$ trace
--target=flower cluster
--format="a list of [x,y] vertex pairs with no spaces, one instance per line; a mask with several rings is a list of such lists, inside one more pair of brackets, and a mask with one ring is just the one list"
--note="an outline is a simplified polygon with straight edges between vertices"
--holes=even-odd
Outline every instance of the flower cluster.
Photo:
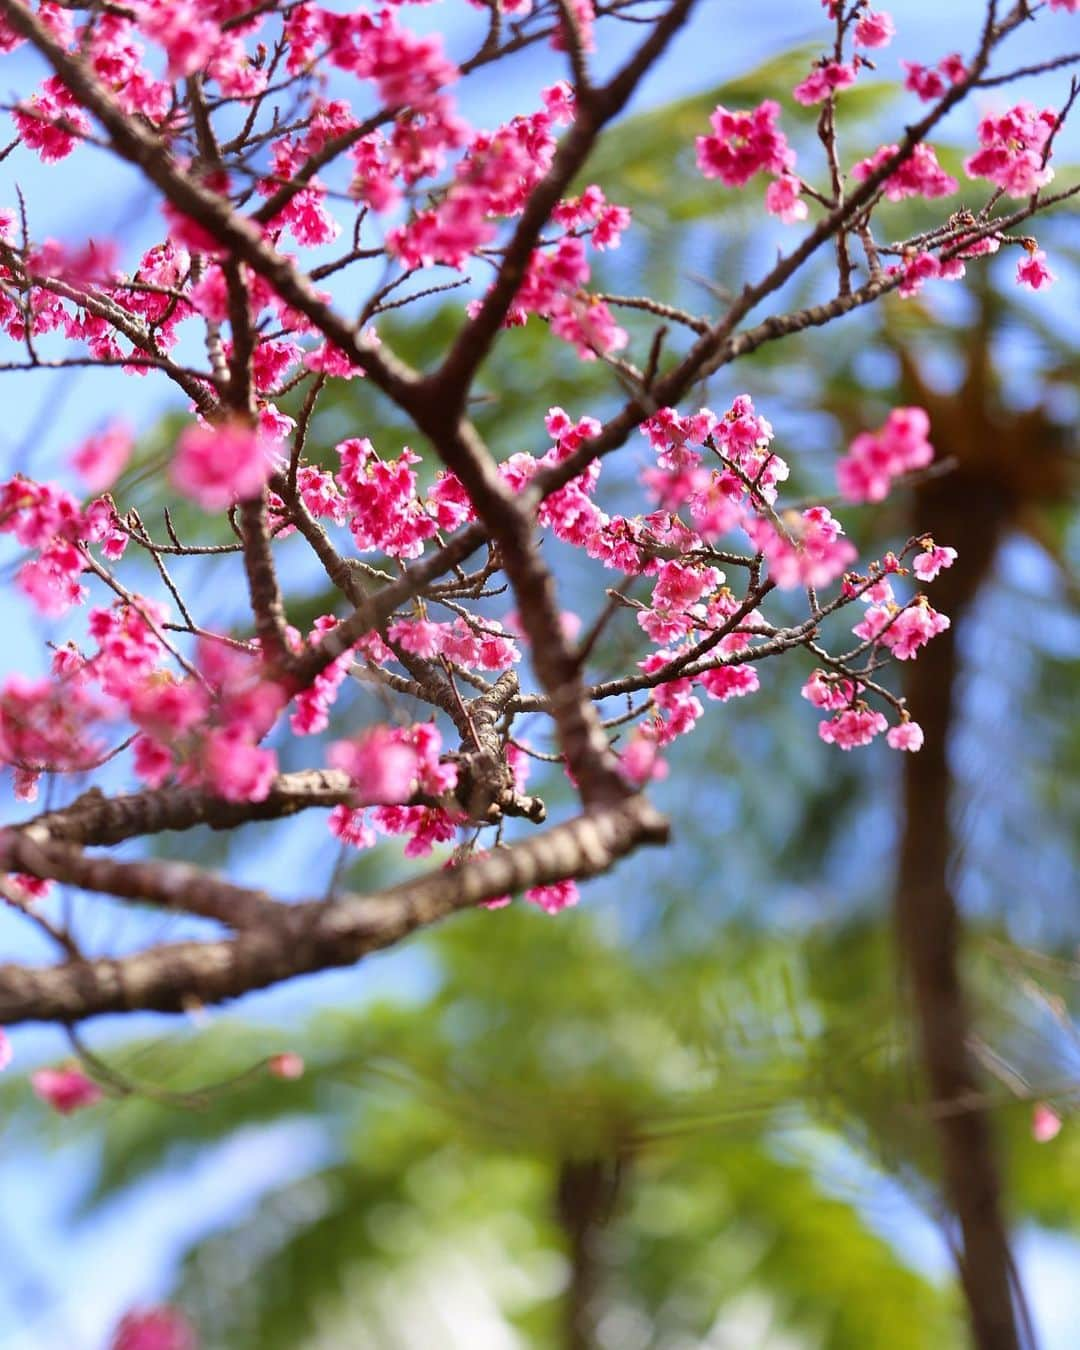
[[1054,175],[1053,169],[1046,163],[1048,142],[1058,127],[1058,113],[1049,108],[1037,113],[1030,103],[1019,103],[1002,115],[983,117],[978,126],[980,150],[964,160],[965,171],[971,178],[986,178],[1014,198],[1026,198],[1051,181]]
[[256,429],[234,421],[216,426],[193,425],[185,429],[178,440],[171,470],[172,482],[176,489],[209,512],[224,510],[236,501],[259,497],[272,469],[273,445]]
[[855,502],[874,502],[883,500],[895,479],[903,474],[924,468],[933,460],[934,450],[928,439],[929,419],[924,410],[914,407],[893,409],[884,424],[876,433],[861,433],[852,441],[848,454],[837,463],[837,478],[841,491],[847,500]]
[[[951,195],[958,190],[957,180],[943,170],[939,164],[933,147],[924,142],[915,146],[911,154],[884,180],[883,189],[886,199],[896,202],[908,197],[921,196],[930,199]],[[855,164],[852,169],[852,176],[859,181],[864,180],[900,151],[896,143],[879,148],[874,155]]]
[[[437,844],[451,841],[464,817],[454,807],[441,804],[457,785],[456,765],[440,759],[441,737],[438,728],[429,722],[404,728],[374,728],[352,741],[334,743],[330,750],[330,762],[347,773],[356,789],[357,805],[337,806],[330,815],[330,829],[335,836],[354,847],[369,847],[376,841],[375,829],[384,834],[409,836],[404,850],[407,857],[425,856]],[[417,804],[409,804],[413,798],[425,799]]]
[[784,135],[775,125],[781,109],[774,100],[766,100],[752,110],[745,112],[730,112],[720,104],[709,117],[714,134],[698,137],[696,142],[698,167],[706,178],[717,178],[727,186],[736,187],[743,186],[759,171],[780,175],[794,168],[795,156]]
[[810,74],[793,89],[793,97],[801,104],[809,106],[823,101],[855,83],[858,71],[856,62],[844,63],[829,58],[815,64]]
[[900,63],[905,70],[904,87],[913,92],[923,101],[935,101],[943,97],[951,86],[961,83],[967,77],[967,69],[959,53],[952,53],[941,59],[936,66],[931,68],[918,63],[905,60]]
[[776,175],[766,190],[766,209],[785,223],[795,223],[808,217],[808,206],[801,198],[802,184],[793,171],[797,156],[776,124],[781,109],[774,100],[766,100],[752,110],[731,112],[719,104],[710,117],[714,134],[697,137],[697,165],[705,177],[718,179],[729,187],[741,187],[760,171]]

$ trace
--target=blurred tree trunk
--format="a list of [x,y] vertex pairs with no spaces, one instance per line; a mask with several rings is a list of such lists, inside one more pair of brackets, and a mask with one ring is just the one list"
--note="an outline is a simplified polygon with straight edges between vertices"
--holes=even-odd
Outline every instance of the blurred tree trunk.
[[582,1160],[564,1159],[559,1167],[555,1192],[555,1214],[566,1241],[569,1272],[564,1305],[564,1350],[594,1350],[596,1321],[598,1316],[603,1266],[601,1247],[603,1229],[611,1217],[623,1178],[623,1166],[618,1160],[594,1158]]
[[902,961],[910,984],[922,1060],[931,1101],[947,1110],[937,1118],[945,1189],[960,1230],[959,1260],[976,1343],[982,1350],[1017,1350],[1019,1342],[1011,1296],[1012,1270],[988,1112],[978,1109],[948,1110],[980,1093],[980,1083],[968,1046],[968,1021],[959,969],[960,922],[949,876],[953,845],[950,817],[951,781],[947,759],[957,691],[957,636],[988,573],[1009,514],[997,486],[958,472],[923,486],[916,494],[913,520],[959,552],[958,564],[939,575],[933,590],[934,606],[950,616],[953,626],[929,645],[907,672],[907,703],[926,734],[922,751],[904,757],[904,816],[897,871],[895,905]]
[[958,562],[933,582],[932,603],[952,620],[952,628],[929,644],[906,672],[907,707],[926,732],[923,750],[903,756],[903,814],[894,902],[902,972],[908,981],[926,1085],[935,1112],[946,1197],[959,1229],[957,1254],[975,1342],[980,1350],[1017,1350],[1026,1314],[1009,1247],[990,1113],[976,1103],[985,1089],[969,1047],[969,1022],[960,973],[961,924],[950,876],[955,851],[949,747],[957,711],[959,662],[957,644],[1006,534],[1038,507],[1067,490],[1066,459],[1060,452],[1058,431],[1041,408],[1013,414],[1000,406],[992,361],[992,338],[1000,319],[993,296],[983,290],[981,313],[966,346],[966,377],[958,393],[943,396],[928,386],[908,351],[899,350],[907,396],[928,409],[938,458],[956,461],[955,471],[917,487],[912,505],[911,528],[958,550]]

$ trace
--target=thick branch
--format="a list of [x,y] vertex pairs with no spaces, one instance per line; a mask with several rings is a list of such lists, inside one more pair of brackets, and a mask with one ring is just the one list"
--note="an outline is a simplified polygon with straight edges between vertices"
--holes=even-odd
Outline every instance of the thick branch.
[[667,842],[668,822],[640,795],[610,808],[599,809],[510,846],[469,861],[454,871],[439,870],[371,897],[350,897],[333,904],[315,900],[290,907],[284,923],[247,929],[228,941],[163,945],[124,958],[71,962],[46,969],[9,964],[0,968],[0,1025],[36,1020],[73,1022],[102,1013],[137,1010],[180,1011],[196,1003],[212,1005],[302,974],[353,964],[369,953],[394,945],[417,929],[510,891],[599,874],[640,845]]
[[278,775],[264,801],[229,802],[201,788],[172,786],[109,798],[93,789],[67,807],[40,815],[16,828],[34,838],[43,837],[88,846],[112,845],[134,837],[169,831],[182,831],[204,825],[214,830],[230,830],[250,821],[286,818],[311,808],[329,808],[349,801],[352,791],[348,776],[336,770],[312,770]]
[[232,885],[201,869],[181,862],[160,860],[120,861],[108,856],[84,854],[77,845],[34,839],[28,832],[7,831],[0,842],[0,871],[17,871],[79,887],[83,889],[213,919],[234,928],[280,923],[285,908],[262,892]]

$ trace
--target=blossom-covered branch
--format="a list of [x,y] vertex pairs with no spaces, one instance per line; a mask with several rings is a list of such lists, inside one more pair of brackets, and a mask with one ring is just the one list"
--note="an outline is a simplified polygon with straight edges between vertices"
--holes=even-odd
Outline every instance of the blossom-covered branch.
[[[734,187],[771,174],[764,207],[790,228],[820,212],[800,241],[715,315],[685,316],[695,340],[665,366],[655,331],[642,369],[615,357],[629,339],[590,282],[589,252],[615,248],[631,220],[596,184],[565,197],[599,140],[692,11],[689,0],[673,0],[606,84],[589,74],[604,15],[585,0],[541,6],[507,38],[494,26],[460,69],[392,9],[341,16],[312,4],[242,8],[211,2],[181,13],[151,0],[108,11],[0,0],[4,49],[30,41],[55,72],[12,112],[23,148],[50,164],[109,147],[161,192],[164,237],[126,273],[109,242],[34,242],[25,206],[0,217],[0,324],[33,364],[69,360],[163,371],[192,402],[197,418],[179,436],[168,472],[174,489],[207,512],[229,514],[246,574],[252,638],[208,624],[173,572],[187,556],[228,558],[231,546],[181,540],[166,517],[167,544],[109,495],[82,500],[61,486],[17,475],[5,485],[0,524],[27,551],[17,582],[47,618],[89,601],[92,582],[106,589],[82,643],[58,648],[47,680],[9,679],[0,699],[0,740],[21,796],[32,796],[41,774],[83,774],[128,760],[143,791],[50,811],[52,837],[90,845],[156,831],[163,820],[204,819],[220,828],[332,803],[331,830],[352,847],[401,834],[410,857],[455,840],[467,851],[513,816],[539,822],[545,804],[525,791],[529,760],[514,719],[543,710],[586,807],[621,801],[666,772],[665,749],[701,719],[700,691],[720,702],[758,688],[758,663],[802,647],[818,666],[804,693],[827,714],[820,735],[848,749],[887,730],[890,745],[914,751],[922,733],[880,675],[888,659],[908,660],[948,622],[916,588],[952,562],[952,549],[921,536],[862,565],[827,506],[784,508],[786,465],[749,396],[718,412],[675,410],[696,380],[762,345],[831,321],[894,290],[905,296],[1011,241],[1008,231],[1065,195],[1047,195],[1053,140],[1070,105],[985,118],[965,170],[994,189],[983,210],[955,212],[911,242],[878,242],[872,222],[893,200],[955,192],[926,137],[971,90],[991,79],[991,59],[1027,12],[988,9],[968,58],[949,58],[940,77],[908,72],[908,86],[932,107],[871,159],[845,166],[833,108],[894,31],[889,17],[833,5],[831,46],[793,96],[823,107],[824,186],[800,175],[775,104],[716,113],[696,145],[702,174]],[[504,328],[536,315],[585,361],[604,356],[637,389],[608,420],[551,409],[542,454],[486,445],[465,412],[474,378]],[[482,272],[495,269],[430,374],[412,370],[389,350],[370,321],[395,283],[429,267]],[[443,462],[432,480],[416,454],[353,437],[338,444],[336,473],[308,456],[307,429],[327,387],[365,376],[400,407]],[[569,74],[494,133],[473,130],[454,109],[452,85],[542,38],[568,55]],[[328,747],[306,776],[277,774],[282,737],[321,737],[350,672],[391,698],[426,702],[435,720],[370,728]],[[838,467],[843,497],[874,501],[933,456],[920,410],[899,409],[878,433],[861,435]],[[618,574],[591,640],[578,646],[538,528]],[[306,541],[343,603],[306,634],[293,630],[276,553],[293,531]],[[602,462],[640,428],[651,448],[639,515],[610,515],[599,502]],[[742,325],[830,240],[838,241],[838,293],[830,300]],[[113,426],[87,439],[70,461],[94,493],[113,486],[133,449],[129,432]],[[645,644],[634,671],[594,671],[597,626],[632,622]],[[369,297],[346,310],[316,282],[383,267]],[[353,246],[332,265],[308,266],[284,250],[286,235],[302,250],[330,245],[351,213]],[[832,647],[823,631],[851,604],[864,609],[851,651]],[[140,592],[123,579],[131,549],[150,558],[162,591]],[[806,619],[770,619],[771,597],[789,589],[807,594]],[[1028,237],[1018,279],[1037,288],[1051,275]],[[184,332],[201,328],[206,367],[173,357]],[[637,691],[649,695],[637,717],[602,706]],[[353,94],[328,99],[319,72],[352,82]],[[496,618],[489,598],[508,582],[513,605]],[[486,547],[486,562],[470,574],[461,566]],[[524,656],[536,689],[512,673]],[[1012,213],[996,209],[1003,195],[1023,201]],[[279,403],[303,395],[297,418]],[[65,870],[41,854],[39,872]]]
[[[1002,72],[996,61],[1016,29],[1076,0],[982,6],[967,49],[903,63],[904,124],[872,154],[856,159],[842,137],[845,92],[886,62],[897,23],[862,0],[826,0],[821,54],[790,92],[794,102],[817,110],[816,138],[797,152],[778,102],[715,110],[693,146],[704,179],[760,195],[773,260],[707,313],[596,287],[593,268],[634,224],[590,170],[596,148],[694,15],[693,0],[651,6],[621,64],[605,63],[607,30],[621,18],[643,19],[636,0],[461,0],[452,19],[472,55],[455,64],[441,37],[411,27],[407,2],[334,10],[306,0],[140,0],[108,5],[0,0],[0,53],[34,49],[50,73],[10,107],[16,139],[3,153],[58,165],[104,153],[124,162],[156,195],[156,242],[129,259],[114,240],[35,238],[32,201],[0,209],[0,374],[89,365],[170,382],[190,415],[159,467],[188,512],[137,510],[124,472],[137,448],[130,428],[110,422],[73,448],[58,483],[37,463],[0,483],[0,530],[15,542],[18,589],[47,622],[86,616],[71,638],[53,641],[47,676],[6,675],[0,688],[0,760],[27,802],[47,775],[56,787],[47,810],[0,833],[0,887],[10,921],[32,924],[61,950],[55,967],[0,966],[0,1024],[215,1003],[309,972],[348,964],[458,910],[524,898],[552,914],[579,900],[577,884],[668,832],[642,791],[668,774],[671,748],[703,721],[705,704],[753,696],[767,662],[801,653],[820,738],[845,751],[883,737],[894,750],[918,753],[924,735],[889,674],[950,626],[927,590],[957,552],[928,533],[876,545],[861,561],[833,506],[882,501],[896,485],[932,471],[934,431],[921,407],[899,407],[855,437],[809,502],[786,499],[787,451],[749,392],[717,408],[682,406],[706,377],[767,344],[825,326],[894,292],[902,301],[1014,247],[1017,285],[1043,292],[1055,276],[1036,238],[1016,231],[1080,190],[1054,181],[1054,150],[1077,97],[1069,53]],[[340,894],[293,903],[218,876],[192,858],[185,831],[289,819],[322,808],[343,851],[398,838],[407,860],[445,850],[442,867],[373,896]],[[506,330],[527,323],[612,378],[593,408],[552,408],[523,445],[480,430],[469,411]],[[208,935],[91,960],[50,909],[52,886],[183,912]],[[983,1345],[1015,1346],[1003,1241],[977,1244],[978,1216],[955,1189]],[[472,126],[458,110],[455,86],[513,69],[517,52],[551,46],[551,71],[493,131]],[[1041,77],[1047,102],[987,108],[963,163],[971,206],[929,139],[972,93]],[[327,395],[359,379],[392,404],[416,445],[385,444],[373,421],[326,450],[315,435]],[[390,348],[387,312],[425,323],[435,299],[461,307],[448,339],[417,370]],[[528,777],[538,762],[570,778],[582,813],[554,826]],[[305,550],[332,589],[323,614],[300,621],[291,560]],[[608,489],[613,454],[640,436],[636,502],[617,512]],[[829,278],[813,303],[761,314],[810,265]],[[568,602],[557,559],[568,548],[587,561],[595,591]],[[170,858],[116,858],[96,850],[168,833]],[[928,227],[896,239],[892,206],[912,199],[926,204]],[[66,1079],[48,1089],[63,1111],[87,1104],[100,1089]],[[952,1030],[952,1059],[966,1055],[960,1018]]]

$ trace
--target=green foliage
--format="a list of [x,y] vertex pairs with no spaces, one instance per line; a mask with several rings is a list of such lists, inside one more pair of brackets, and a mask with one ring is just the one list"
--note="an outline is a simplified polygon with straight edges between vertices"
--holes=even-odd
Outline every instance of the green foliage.
[[[271,1190],[250,1212],[195,1245],[185,1263],[182,1300],[200,1319],[210,1347],[302,1347],[327,1322],[362,1327],[387,1302],[383,1291],[430,1284],[455,1251],[534,1346],[553,1345],[558,1285],[536,1273],[557,1268],[564,1242],[552,1219],[555,1178],[564,1159],[619,1158],[626,1170],[621,1194],[603,1240],[611,1306],[635,1309],[664,1336],[701,1336],[751,1288],[772,1307],[775,1320],[829,1346],[879,1345],[899,1345],[894,1310],[906,1305],[930,1338],[948,1325],[948,1301],[866,1227],[857,1190],[843,1199],[826,1194],[815,1155],[796,1146],[805,1122],[789,1114],[796,1100],[839,1142],[867,1037],[848,1009],[836,1021],[814,993],[810,971],[795,945],[732,931],[711,951],[655,963],[581,913],[557,921],[518,907],[465,917],[427,942],[442,974],[429,1000],[325,1011],[289,1036],[236,1023],[110,1055],[114,1067],[160,1092],[197,1092],[197,1110],[130,1098],[71,1121],[93,1131],[105,1121],[91,1206],[107,1202],[163,1168],[187,1168],[226,1141],[251,1126],[304,1117],[323,1134],[329,1163]],[[245,1068],[284,1045],[304,1053],[309,1073],[291,1084]],[[848,958],[860,957],[864,939],[851,938]]]

